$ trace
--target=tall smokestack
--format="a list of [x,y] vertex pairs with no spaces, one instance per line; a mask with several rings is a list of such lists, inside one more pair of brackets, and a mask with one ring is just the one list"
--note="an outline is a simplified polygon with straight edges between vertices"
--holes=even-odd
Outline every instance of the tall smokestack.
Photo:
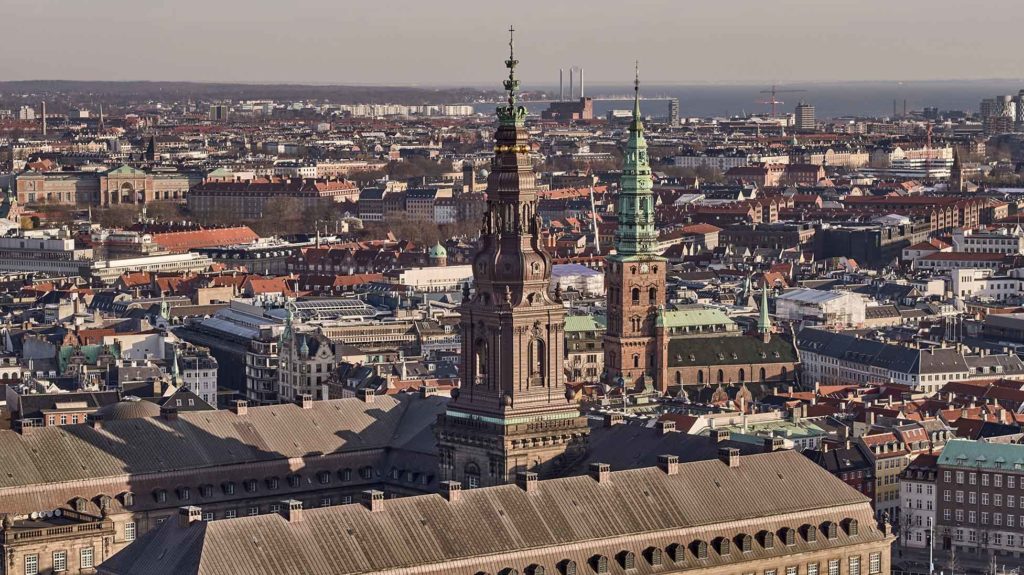
[[907,101],[905,98],[903,101],[903,117],[906,118],[907,116]]
[[45,101],[41,101],[41,121],[42,135],[45,136],[47,135],[46,105]]
[[564,69],[560,68],[559,73],[559,101],[564,101]]
[[573,100],[574,94],[574,67],[570,67],[569,74],[569,98]]
[[581,66],[580,71],[580,99],[584,99],[584,70]]

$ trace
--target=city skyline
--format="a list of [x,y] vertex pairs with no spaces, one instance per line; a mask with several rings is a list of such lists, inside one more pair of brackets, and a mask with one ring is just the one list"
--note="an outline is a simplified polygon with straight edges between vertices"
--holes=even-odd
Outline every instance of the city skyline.
[[[1024,15],[1024,6],[1003,0],[985,0],[964,11],[951,1],[910,0],[894,5],[869,2],[820,5],[797,0],[764,3],[745,0],[681,7],[664,0],[652,0],[618,15],[615,4],[605,2],[575,3],[548,4],[527,0],[513,13],[485,9],[464,0],[446,0],[442,6],[416,4],[388,13],[373,5],[356,4],[337,10],[319,0],[281,6],[259,1],[246,13],[223,3],[186,0],[172,7],[152,6],[143,10],[122,0],[103,0],[87,5],[66,5],[52,1],[30,3],[17,0],[14,9],[24,21],[43,22],[50,40],[39,44],[37,26],[14,27],[7,32],[7,45],[33,45],[31,59],[16,49],[0,54],[0,76],[10,80],[145,80],[352,85],[490,86],[500,80],[487,64],[502,55],[492,39],[512,23],[519,31],[524,86],[556,84],[559,67],[584,66],[589,85],[627,83],[633,60],[643,61],[648,84],[683,84],[822,83],[844,81],[893,81],[1011,79],[1021,74],[1014,59],[1013,23]],[[100,21],[117,33],[113,37],[99,35],[82,21]],[[929,29],[916,28],[922,9],[929,13]],[[643,30],[622,40],[621,30]]]

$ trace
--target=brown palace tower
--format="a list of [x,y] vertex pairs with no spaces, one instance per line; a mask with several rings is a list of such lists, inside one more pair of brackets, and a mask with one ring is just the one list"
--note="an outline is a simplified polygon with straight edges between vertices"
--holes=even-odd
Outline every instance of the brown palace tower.
[[537,213],[538,200],[525,121],[527,111],[515,100],[519,84],[515,76],[516,61],[511,38],[506,82],[507,104],[496,108],[499,120],[491,169],[487,184],[487,209],[477,250],[472,260],[475,290],[471,296],[467,285],[460,309],[462,337],[461,385],[437,425],[441,480],[459,480],[466,488],[511,482],[518,471],[533,471],[548,477],[580,457],[584,453],[588,427],[571,395],[567,396],[563,372],[564,310],[557,292],[549,293],[552,259],[540,243],[541,221]]

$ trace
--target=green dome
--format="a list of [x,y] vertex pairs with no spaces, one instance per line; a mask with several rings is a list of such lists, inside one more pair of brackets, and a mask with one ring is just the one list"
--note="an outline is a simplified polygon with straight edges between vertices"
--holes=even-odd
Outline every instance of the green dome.
[[439,242],[429,250],[429,255],[431,259],[447,258],[447,251],[443,245],[442,246]]

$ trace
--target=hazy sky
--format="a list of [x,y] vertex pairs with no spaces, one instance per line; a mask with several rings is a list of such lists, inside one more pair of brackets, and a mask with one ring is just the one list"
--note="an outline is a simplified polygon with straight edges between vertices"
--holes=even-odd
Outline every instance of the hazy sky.
[[629,82],[634,58],[640,60],[644,81],[652,83],[761,83],[802,81],[1015,78],[1024,76],[1019,28],[1024,19],[1024,0],[525,0],[495,2],[483,0],[0,0],[4,24],[0,42],[0,79],[165,80],[389,84],[497,85],[503,74],[508,24],[515,24],[523,86],[557,83],[558,67],[585,66],[587,84]]

